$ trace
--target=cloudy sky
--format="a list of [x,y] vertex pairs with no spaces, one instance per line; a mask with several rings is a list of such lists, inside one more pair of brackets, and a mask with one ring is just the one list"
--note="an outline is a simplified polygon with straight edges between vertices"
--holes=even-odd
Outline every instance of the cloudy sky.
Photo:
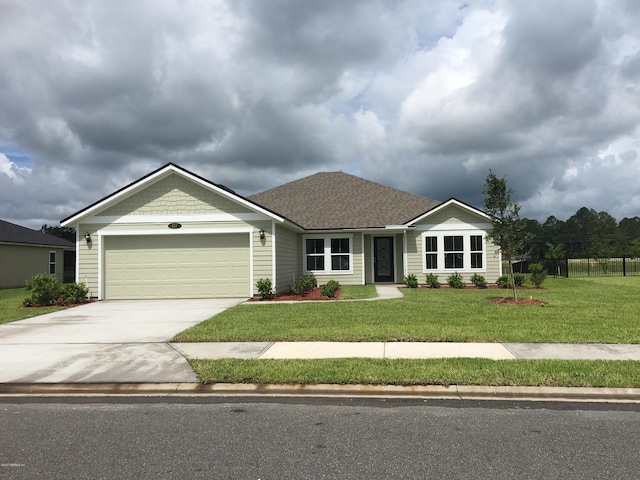
[[43,223],[55,225],[63,218],[170,161],[247,195],[320,171],[343,171],[441,201],[453,197],[482,208],[482,187],[489,170],[507,178],[525,217],[545,220],[550,214],[564,220],[583,206],[610,213],[618,219],[640,215],[640,3],[636,0],[437,1],[313,0],[150,0],[144,1],[0,0],[0,218],[36,229]]

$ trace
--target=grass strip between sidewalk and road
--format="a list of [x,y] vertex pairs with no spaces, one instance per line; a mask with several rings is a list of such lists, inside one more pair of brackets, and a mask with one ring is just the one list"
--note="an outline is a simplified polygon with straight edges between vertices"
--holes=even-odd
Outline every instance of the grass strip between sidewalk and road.
[[640,323],[637,318],[640,307],[640,277],[630,277],[575,279],[548,278],[544,289],[520,290],[520,298],[533,298],[547,302],[546,306],[494,304],[491,300],[511,295],[509,290],[439,289],[402,289],[403,298],[360,302],[345,301],[283,304],[237,305],[175,336],[174,342],[281,341],[377,341],[537,343],[640,343]]
[[632,388],[640,386],[640,361],[564,360],[493,360],[473,358],[435,359],[378,359],[351,358],[345,359],[290,360],[194,359],[188,360],[203,383],[305,384],[424,385],[532,386]]

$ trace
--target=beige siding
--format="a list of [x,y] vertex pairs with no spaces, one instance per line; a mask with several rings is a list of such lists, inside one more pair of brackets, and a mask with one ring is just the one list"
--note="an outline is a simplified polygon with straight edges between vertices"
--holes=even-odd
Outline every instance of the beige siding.
[[13,245],[0,245],[0,288],[15,288],[24,287],[27,280],[38,274],[49,274],[49,252],[56,252],[56,272],[54,276],[59,282],[63,282],[64,264],[64,250],[60,248],[41,246]]
[[[352,261],[352,273],[348,274],[336,274],[334,273],[322,274],[315,273],[319,285],[323,285],[330,280],[335,280],[344,285],[362,285],[362,273],[364,267],[362,257],[362,233],[352,233],[352,246],[353,250]],[[339,237],[339,234],[327,234],[330,236]],[[304,260],[300,254],[301,265]]]
[[[252,236],[253,248],[253,264],[254,268],[253,283],[254,295],[258,294],[255,284],[261,278],[273,278],[272,249],[272,244],[273,238],[272,231],[272,222],[264,222],[250,222],[254,228]],[[262,228],[265,232],[265,239],[260,239],[259,232]]]
[[276,230],[276,280],[274,285],[276,292],[281,292],[287,290],[302,274],[302,256],[299,239],[299,234],[284,227],[277,225]]
[[365,253],[364,257],[365,265],[365,284],[374,284],[373,267],[373,246],[372,235],[364,235],[364,245]]
[[250,213],[249,209],[219,194],[194,183],[175,173],[166,177],[99,213],[102,216],[191,214],[220,213]]
[[469,224],[485,223],[490,221],[488,219],[469,210],[462,208],[457,205],[449,205],[441,210],[430,215],[416,225],[433,224],[452,224],[452,225],[464,223]]
[[404,239],[402,234],[397,234],[399,235],[395,235],[395,260],[396,282],[401,283],[403,279],[404,275],[403,273],[404,269],[403,260],[403,243]]
[[[488,219],[456,205],[451,205],[424,219],[416,225],[416,230],[407,231],[407,262],[408,272],[415,274],[421,284],[425,284],[425,275],[423,260],[423,241],[422,236],[428,228],[434,228],[433,233],[443,233],[443,228],[448,229],[452,232],[461,232],[472,235],[477,229],[478,233],[482,232],[485,244],[485,269],[474,271],[459,272],[467,283],[474,272],[484,276],[488,283],[495,283],[500,274],[500,268],[499,255],[495,246],[487,237],[486,232],[490,231],[490,224]],[[455,271],[440,269],[436,272],[440,282],[444,284],[449,274]]]
[[[77,282],[84,283],[89,290],[89,296],[92,298],[97,298],[99,294],[98,288],[99,278],[98,274],[99,270],[98,266],[100,245],[101,239],[98,235],[98,230],[105,227],[104,225],[86,225],[80,224],[77,228],[80,239],[77,250],[77,260],[78,268],[76,274]],[[92,241],[88,244],[84,238],[86,233],[90,233]]]

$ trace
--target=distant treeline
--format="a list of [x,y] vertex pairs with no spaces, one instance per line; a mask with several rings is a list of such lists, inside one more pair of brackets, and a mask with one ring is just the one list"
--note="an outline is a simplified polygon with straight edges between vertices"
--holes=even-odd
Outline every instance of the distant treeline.
[[535,259],[550,258],[605,258],[621,256],[640,256],[640,217],[624,218],[619,222],[612,216],[606,212],[597,212],[593,209],[582,207],[575,214],[565,221],[558,220],[555,216],[550,216],[543,224],[536,220],[522,219],[526,240],[521,256]]

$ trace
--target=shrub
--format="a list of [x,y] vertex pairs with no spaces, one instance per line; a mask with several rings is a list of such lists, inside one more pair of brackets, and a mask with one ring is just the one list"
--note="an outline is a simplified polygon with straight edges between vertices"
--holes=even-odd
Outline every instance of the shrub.
[[26,289],[32,292],[30,300],[32,305],[37,305],[44,306],[51,305],[59,299],[61,294],[61,286],[55,277],[45,274],[38,274],[26,281]]
[[432,273],[426,275],[426,284],[431,288],[439,288],[441,285],[439,281],[438,280],[438,276]]
[[317,287],[317,281],[316,277],[312,274],[308,274],[300,277],[297,281],[295,285],[292,289],[293,293],[303,296],[305,295],[316,287]]
[[321,294],[326,297],[333,298],[334,298],[337,291],[340,287],[340,283],[334,280],[329,280],[326,284],[322,286]]
[[273,296],[273,288],[271,279],[267,278],[260,278],[256,283],[256,287],[260,295],[261,299],[265,300],[266,299],[271,299]]
[[466,287],[465,286],[462,275],[456,272],[453,272],[447,279],[447,284],[452,288],[462,289]]
[[88,293],[88,289],[84,283],[71,283],[62,285],[61,291],[61,295],[57,302],[63,305],[70,304],[78,304],[84,302],[87,298]]
[[514,283],[516,287],[522,287],[524,284],[526,277],[524,274],[520,273],[514,273],[513,278]]
[[536,288],[540,288],[547,276],[547,272],[542,264],[538,263],[531,263],[529,266],[529,271],[531,275],[530,278],[532,283]]
[[505,289],[509,287],[509,281],[507,276],[503,275],[498,278],[496,282],[499,287]]
[[418,288],[418,282],[417,277],[413,274],[409,274],[403,278],[403,284],[408,288]]
[[487,288],[487,283],[485,277],[476,273],[474,273],[471,277],[470,279],[471,283],[475,285],[478,289],[483,289]]

